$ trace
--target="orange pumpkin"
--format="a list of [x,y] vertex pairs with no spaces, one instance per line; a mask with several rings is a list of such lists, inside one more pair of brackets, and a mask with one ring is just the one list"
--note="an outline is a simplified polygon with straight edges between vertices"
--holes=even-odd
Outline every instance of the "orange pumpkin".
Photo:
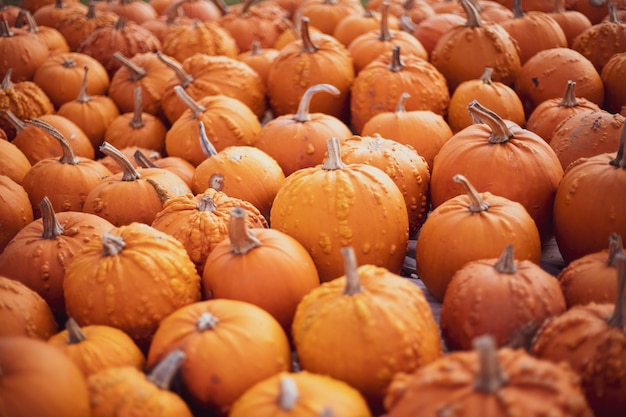
[[205,53],[209,55],[223,55],[229,57],[234,58],[238,55],[239,51],[237,44],[233,36],[217,22],[195,20],[191,25],[180,25],[172,28],[163,39],[161,51],[166,55],[171,56],[179,62],[183,62],[187,58],[197,53]]
[[157,17],[157,13],[156,11],[149,2],[130,0],[110,0],[112,1],[107,1],[103,8],[108,11],[112,12],[119,16],[131,21],[141,24],[147,20],[153,19]]
[[[341,19],[336,25],[332,35],[338,40],[347,48],[354,39],[372,30],[380,29],[381,25],[382,14],[376,11],[370,9],[360,13],[352,14],[348,15]],[[396,30],[400,28],[399,20],[394,16],[387,15],[387,25],[389,29]]]
[[[50,51],[45,41],[35,34],[21,28],[10,28],[6,20],[0,20],[0,56],[5,57],[0,62],[0,73],[5,74],[10,67],[13,71],[13,79],[15,82],[28,81],[32,81],[37,68],[45,62],[50,55]],[[19,59],[6,59],[13,56],[21,58]],[[22,54],[26,50],[29,54]]]
[[601,76],[605,91],[605,99],[603,107],[609,112],[616,113],[623,109],[626,105],[626,88],[621,78],[626,70],[626,49],[624,52],[612,54],[612,56],[603,67],[601,72]]
[[42,39],[49,49],[49,56],[69,52],[70,48],[64,36],[54,27],[39,25],[37,23],[30,12],[22,8],[19,13],[13,28],[22,28]]
[[11,142],[0,138],[0,175],[7,176],[17,183],[21,185],[25,174],[31,168],[31,164],[21,150]]
[[69,46],[71,51],[75,51],[79,48],[81,43],[89,36],[92,31],[101,26],[111,25],[115,24],[119,16],[113,12],[96,7],[96,2],[88,2],[86,11],[81,8],[77,8],[70,12],[64,14],[57,22],[55,26],[60,33],[64,36]]
[[294,13],[297,16],[307,16],[311,25],[317,28],[323,33],[329,35],[333,35],[336,26],[345,18],[363,13],[365,9],[362,3],[358,0],[338,0],[334,1],[318,0],[302,0]]
[[155,155],[151,152],[151,156],[145,155],[139,147],[133,154],[133,158],[139,167],[146,168],[161,168],[172,172],[177,175],[191,188],[193,176],[195,172],[195,167],[185,160],[181,158],[172,156],[173,157],[154,157]]
[[0,255],[4,251],[6,246],[20,230],[33,221],[33,212],[28,195],[23,186],[19,184],[7,176],[0,174],[0,199],[3,203],[0,207],[1,218],[3,219],[3,226],[0,230]]

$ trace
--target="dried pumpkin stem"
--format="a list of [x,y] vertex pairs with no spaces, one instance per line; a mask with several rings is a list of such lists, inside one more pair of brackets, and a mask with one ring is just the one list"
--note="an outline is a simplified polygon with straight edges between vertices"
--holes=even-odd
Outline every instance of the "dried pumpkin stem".
[[618,168],[626,168],[626,122],[622,127],[618,149],[616,156],[613,160],[609,161],[609,164]]
[[137,171],[133,165],[124,154],[108,142],[104,141],[98,149],[104,154],[111,157],[115,163],[116,163],[121,167],[123,172],[122,177],[122,181],[133,181],[137,180],[141,178],[141,174]]
[[138,166],[144,168],[158,168],[158,166],[148,157],[140,150],[138,149],[133,153],[133,157]]
[[300,26],[301,38],[303,43],[302,47],[301,52],[306,53],[315,53],[319,48],[313,43],[310,35],[309,26],[309,18],[305,16],[301,18],[300,22]]
[[512,245],[507,245],[507,246],[494,265],[494,269],[499,273],[505,274],[512,275],[517,271],[517,267],[515,262],[514,253],[514,249]]
[[346,279],[346,285],[344,291],[344,295],[353,295],[358,293],[362,291],[362,288],[358,272],[358,269],[356,257],[353,247],[342,247],[341,252],[343,257],[344,265],[344,271]]
[[319,417],[334,417],[334,414],[332,410],[329,406],[326,406],[321,412],[319,415]]
[[417,26],[413,21],[408,13],[405,12],[400,15],[399,20],[400,29],[405,32],[412,33],[416,30]]
[[252,5],[257,1],[255,0],[246,0],[241,8],[239,14],[238,12],[238,17],[240,17],[247,13]]
[[200,200],[196,206],[196,210],[203,212],[214,212],[217,210],[217,206],[213,198],[208,196],[203,196]]
[[192,112],[192,118],[196,119],[203,113],[207,110],[207,109],[199,104],[189,96],[181,85],[174,86],[174,90],[177,95],[185,104]]
[[341,159],[341,149],[339,139],[334,136],[326,141],[327,151],[327,156],[321,169],[330,170],[342,169],[346,167],[346,165]]
[[225,179],[223,174],[217,173],[215,173],[210,176],[208,183],[209,183],[209,188],[213,189],[217,191],[222,191],[224,188],[224,183]]
[[295,406],[298,400],[300,395],[295,382],[293,378],[285,374],[280,380],[279,395],[278,400],[278,404],[281,410],[288,412],[292,410]]
[[255,56],[260,55],[263,53],[260,42],[259,41],[255,39],[256,40],[253,40],[250,51],[250,55]]
[[37,34],[36,33],[40,32],[40,29],[31,12],[25,9],[21,9],[18,13],[16,20],[13,26],[17,28],[21,28],[27,25],[28,27],[28,32]]
[[136,86],[134,90],[133,99],[134,97],[134,103],[133,116],[129,122],[129,126],[133,129],[139,129],[145,126],[145,123],[143,115],[142,89],[140,86]]
[[114,25],[114,29],[118,31],[120,31],[126,27],[126,19],[123,17],[118,17],[118,18]]
[[302,123],[310,121],[310,114],[309,110],[312,97],[319,92],[323,91],[336,96],[340,94],[340,91],[334,86],[330,84],[317,84],[307,89],[301,99],[296,113],[291,119],[297,122]]
[[147,375],[147,379],[163,390],[169,390],[172,382],[181,367],[186,355],[184,351],[180,349],[176,349],[171,352],[153,368],[151,372]]
[[214,329],[218,325],[219,319],[209,312],[205,312],[201,314],[196,323],[197,330],[201,332]]
[[236,207],[231,210],[230,214],[229,229],[228,228],[230,243],[230,252],[235,255],[244,255],[262,244],[255,234],[246,224],[246,219],[247,215],[245,210],[240,207]]
[[512,8],[513,14],[513,19],[517,19],[521,18],[525,16],[525,14],[522,8],[522,4],[521,0],[513,0]]
[[397,45],[393,47],[393,48],[390,62],[388,66],[388,69],[393,72],[398,72],[402,70],[405,66],[405,65],[401,58],[400,51],[400,47],[401,46]]
[[89,1],[88,5],[87,3],[87,7],[86,18],[89,19],[95,19],[97,16],[96,2],[94,1]]
[[13,84],[11,81],[12,74],[13,72],[13,68],[8,68],[3,79],[2,83],[0,86],[1,90],[5,90],[13,88]]
[[10,110],[6,110],[4,113],[5,118],[11,125],[16,131],[18,133],[25,129],[27,127],[26,123],[19,118],[12,112]]
[[490,85],[492,84],[492,80],[493,68],[491,67],[486,67],[483,73],[480,78],[480,82],[481,81],[485,84]]
[[486,124],[492,131],[488,140],[490,144],[506,143],[514,136],[507,126],[503,119],[494,112],[482,106],[475,99],[467,106],[472,120]]
[[201,148],[204,154],[207,159],[218,154],[218,152],[213,144],[207,136],[205,126],[203,121],[199,121],[198,125],[199,135],[199,139]]
[[51,136],[58,141],[61,147],[62,151],[62,155],[59,160],[62,163],[66,164],[75,165],[79,164],[79,158],[75,154],[69,142],[56,128],[49,124],[39,119],[31,119],[28,123],[40,129]]
[[42,220],[43,228],[42,239],[54,239],[59,236],[61,236],[64,232],[63,226],[59,223],[54,211],[54,209],[51,202],[46,195],[39,204],[38,206],[40,210]]
[[622,23],[617,13],[617,7],[614,1],[610,1],[608,5],[608,18],[609,16],[608,22],[617,24]]
[[115,256],[121,253],[125,246],[125,242],[122,237],[113,235],[109,233],[104,233],[102,239],[103,250],[102,252],[103,256]]
[[626,254],[620,253],[615,256],[615,264],[617,271],[618,287],[616,300],[613,314],[611,318],[609,319],[608,324],[613,327],[624,329],[626,330]]
[[78,66],[78,65],[75,60],[71,58],[68,58],[63,61],[62,66],[65,68],[74,68]]
[[132,81],[137,81],[141,79],[147,75],[146,70],[142,67],[136,64],[128,58],[124,56],[120,51],[115,51],[112,56],[132,73],[129,78]]
[[163,54],[161,51],[157,51],[156,56],[164,63],[173,70],[183,88],[187,88],[190,84],[194,82],[193,76],[186,72],[180,63],[168,56]]
[[406,0],[403,4],[403,9],[408,12],[409,11],[413,8],[415,2],[413,1],[415,0]]
[[13,37],[14,35],[9,26],[8,21],[4,20],[0,20],[0,37]]
[[501,368],[498,360],[496,344],[492,336],[485,335],[476,338],[473,342],[474,347],[478,355],[479,366],[477,378],[474,385],[475,390],[484,393],[493,393],[499,389],[507,383],[507,377]]
[[574,107],[579,106],[577,99],[575,94],[576,82],[571,80],[568,80],[565,92],[563,97],[558,106],[561,107],[571,108]]
[[149,184],[153,187],[159,199],[163,204],[171,198],[170,195],[169,190],[160,183],[152,178],[147,178],[146,181]]
[[465,24],[466,27],[474,28],[481,27],[482,23],[480,19],[479,12],[474,3],[469,0],[460,0],[460,3],[467,16],[467,20]]
[[616,233],[611,233],[609,240],[609,247],[607,261],[607,265],[611,267],[615,267],[615,259],[616,255],[624,253],[623,243],[621,236]]
[[216,6],[218,9],[221,15],[224,16],[228,14],[229,13],[228,8],[228,7],[224,1],[222,0],[211,0]]
[[84,67],[84,73],[79,90],[79,94],[75,101],[79,103],[86,103],[92,101],[92,97],[88,94],[87,89],[87,84],[89,67],[86,64]]
[[68,344],[77,344],[82,342],[87,339],[84,333],[76,321],[76,320],[71,317],[66,321],[66,329],[68,332]]
[[381,41],[390,41],[394,37],[392,33],[389,28],[389,22],[388,24],[389,16],[389,9],[390,5],[389,1],[385,1],[382,3],[381,10],[380,33],[378,39]]
[[466,177],[460,174],[458,174],[453,177],[453,181],[461,184],[464,188],[466,193],[470,199],[470,204],[469,209],[471,213],[476,213],[488,210],[489,206],[489,203],[482,199],[480,194],[467,179]]

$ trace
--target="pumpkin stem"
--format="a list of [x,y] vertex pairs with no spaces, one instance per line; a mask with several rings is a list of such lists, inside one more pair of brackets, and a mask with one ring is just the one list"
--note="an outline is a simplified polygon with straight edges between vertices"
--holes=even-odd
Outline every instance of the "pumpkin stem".
[[225,178],[224,178],[223,174],[217,173],[211,175],[209,179],[209,188],[213,189],[217,191],[222,191],[224,188],[224,182]]
[[87,10],[86,14],[86,18],[89,19],[95,19],[97,15],[97,12],[96,5],[95,1],[89,1]]
[[103,256],[115,256],[121,253],[125,246],[125,242],[122,237],[113,235],[109,233],[104,233],[102,239],[103,250],[102,252]]
[[330,84],[317,84],[307,89],[304,94],[299,103],[298,109],[296,114],[292,118],[293,121],[303,123],[311,120],[309,110],[312,97],[318,92],[323,91],[336,96],[340,94],[340,91],[334,86]]
[[87,339],[84,333],[76,321],[71,316],[66,323],[66,329],[68,332],[68,344],[77,344],[82,342]]
[[25,129],[27,127],[26,123],[19,118],[12,112],[10,110],[6,110],[5,112],[4,110],[4,116],[5,118],[12,126],[17,132],[18,133]]
[[151,178],[147,178],[146,181],[154,188],[161,203],[165,203],[166,201],[170,199],[170,195],[168,189],[162,185],[162,184],[155,180]]
[[507,245],[507,246],[494,265],[495,270],[499,273],[504,274],[512,275],[516,273],[517,267],[515,262],[514,253],[514,249],[512,245]]
[[389,28],[388,18],[389,16],[389,9],[390,5],[389,1],[383,1],[381,8],[381,15],[380,28],[379,41],[390,41],[394,37],[392,33]]
[[79,90],[79,94],[76,100],[79,103],[86,103],[92,101],[92,97],[88,94],[87,89],[88,72],[89,68],[86,64],[84,67],[84,73]]
[[221,15],[224,16],[228,14],[229,13],[228,8],[228,7],[224,1],[222,0],[211,0],[216,6],[218,9]]
[[514,19],[518,19],[524,17],[525,15],[521,5],[521,0],[513,0],[513,5],[512,3],[513,9],[513,17]]
[[613,315],[608,321],[609,326],[623,329],[626,328],[626,254],[620,253],[615,256],[615,264],[617,271],[618,287],[616,300]]
[[118,17],[118,20],[115,22],[114,27],[115,30],[120,31],[126,27],[126,19],[123,17]]
[[324,408],[319,415],[319,417],[334,417],[334,414],[330,406],[325,406]]
[[406,112],[405,105],[406,100],[411,97],[409,93],[405,92],[403,92],[400,96],[396,105],[395,112],[398,113],[402,113]]
[[77,67],[78,63],[77,65],[76,61],[71,58],[68,58],[63,61],[62,66],[65,68],[73,68]]
[[576,81],[568,80],[565,92],[563,97],[559,104],[560,107],[564,107],[569,108],[575,107],[579,105],[575,93]]
[[1,86],[0,86],[2,90],[6,90],[12,88],[13,88],[13,83],[11,82],[11,78],[13,70],[13,68],[8,68],[3,79]]
[[489,203],[487,201],[483,200],[481,196],[473,186],[467,179],[466,177],[460,174],[458,174],[453,177],[453,181],[461,184],[464,188],[466,193],[470,199],[470,203],[469,208],[470,212],[474,213],[478,213],[483,211],[487,211],[489,207]]
[[56,128],[49,124],[39,119],[31,119],[28,123],[42,130],[46,133],[50,135],[54,138],[60,143],[62,150],[62,155],[59,160],[61,163],[66,164],[75,165],[79,164],[79,158],[75,154],[69,142]]
[[0,21],[0,37],[13,37],[14,35],[9,26],[8,21],[7,21],[3,19],[3,20]]
[[129,126],[133,129],[139,129],[145,126],[145,123],[143,115],[142,91],[141,87],[137,85],[134,89],[134,96],[133,94],[134,101],[133,116],[129,122]]
[[214,212],[217,210],[217,206],[215,203],[214,199],[208,196],[203,196],[196,206],[196,210],[203,212]]
[[609,164],[616,167],[621,168],[626,168],[626,122],[622,127],[618,149],[616,156],[616,158],[610,161]]
[[196,119],[203,113],[206,111],[206,108],[195,101],[189,96],[181,85],[175,85],[174,88],[175,92],[179,98],[183,101],[192,112],[192,118]]
[[230,252],[235,255],[244,255],[262,244],[255,234],[246,224],[246,211],[240,207],[236,207],[231,210],[230,214],[229,229],[228,229],[230,241]]
[[51,202],[46,195],[39,204],[39,208],[41,215],[43,228],[42,239],[54,239],[59,236],[63,235],[64,231],[63,226],[59,223],[54,211],[54,209]]
[[566,11],[565,7],[564,6],[564,1],[562,0],[555,0],[555,7],[553,11],[553,13],[562,13]]
[[148,157],[140,150],[138,149],[133,153],[133,157],[138,166],[144,168],[158,168],[158,166]]
[[346,285],[344,291],[344,295],[353,295],[358,293],[362,291],[362,288],[358,272],[358,269],[356,257],[353,247],[342,247],[341,251],[343,258],[344,264],[344,268],[346,280]]
[[478,355],[479,367],[477,378],[474,385],[475,390],[484,393],[494,393],[508,382],[508,378],[501,368],[498,360],[496,344],[492,336],[484,335],[474,339],[473,344]]
[[393,72],[398,72],[402,70],[405,66],[405,65],[401,58],[400,51],[400,47],[401,46],[397,45],[393,47],[392,52],[391,60],[388,66],[388,69]]
[[346,167],[346,165],[341,159],[341,149],[339,139],[334,136],[326,141],[327,152],[327,156],[321,169],[329,170],[342,169]]
[[239,17],[247,13],[250,8],[256,0],[246,0],[243,4],[242,8],[241,8],[239,14],[238,12],[238,17]]
[[28,25],[28,32],[33,33],[37,33],[41,31],[35,20],[31,12],[25,9],[21,9],[18,13],[14,26],[14,27],[19,28],[23,27],[24,25]]
[[490,144],[502,144],[506,143],[514,136],[502,118],[492,111],[482,106],[474,99],[468,106],[468,108],[470,115],[475,122],[487,124],[492,132],[488,140]]
[[414,4],[414,0],[406,0],[403,4],[403,8],[405,11],[409,11],[413,8]]
[[469,0],[460,0],[460,3],[464,10],[467,16],[467,20],[465,26],[467,27],[474,28],[481,27],[482,25],[479,14],[478,10],[475,4]]
[[124,181],[133,181],[137,180],[141,178],[141,174],[137,171],[133,165],[124,154],[108,142],[105,141],[100,145],[99,150],[106,155],[109,156],[122,168],[123,172],[121,180]]
[[218,152],[208,137],[206,133],[205,124],[200,120],[198,124],[199,128],[199,139],[202,151],[207,159],[218,154]]
[[486,67],[483,73],[480,78],[480,82],[481,81],[485,84],[490,85],[492,84],[492,80],[493,68],[491,67]]
[[259,41],[255,39],[251,44],[250,55],[255,56],[260,55],[262,54],[262,50],[261,45]]
[[399,20],[400,28],[403,31],[408,33],[412,33],[416,30],[417,26],[413,21],[411,17],[407,12],[403,12],[400,16]]
[[142,67],[136,64],[128,58],[124,56],[120,51],[115,51],[112,56],[125,67],[131,72],[129,80],[134,82],[139,80],[146,76],[147,74],[146,70]]
[[611,233],[609,240],[609,248],[608,252],[607,265],[611,267],[615,267],[615,259],[616,255],[624,253],[623,243],[620,235],[616,233]]
[[147,379],[163,390],[169,390],[171,385],[172,381],[178,372],[186,356],[185,352],[179,348],[171,352],[151,370],[147,377]]
[[608,13],[609,17],[608,21],[611,23],[616,24],[620,24],[621,22],[617,13],[617,7],[614,1],[611,1],[608,5]]
[[218,318],[209,312],[205,312],[201,314],[196,323],[196,327],[199,332],[202,332],[207,330],[211,330],[215,328],[219,321]]
[[313,43],[310,35],[309,26],[309,18],[305,16],[300,19],[300,28],[302,43],[303,43],[302,47],[301,52],[306,53],[315,53],[319,48]]
[[164,63],[173,70],[180,82],[180,84],[183,88],[187,88],[190,84],[194,82],[193,76],[187,73],[184,69],[180,63],[168,56],[163,54],[161,51],[157,51],[156,56]]
[[281,410],[287,412],[291,411],[295,406],[299,398],[299,392],[296,384],[293,378],[287,375],[280,378],[280,387],[278,400],[278,404]]

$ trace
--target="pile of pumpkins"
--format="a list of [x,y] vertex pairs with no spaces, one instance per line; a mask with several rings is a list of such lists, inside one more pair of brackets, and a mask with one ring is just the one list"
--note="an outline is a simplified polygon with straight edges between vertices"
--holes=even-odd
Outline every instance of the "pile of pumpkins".
[[[369,0],[254,0],[228,5],[219,0],[115,0],[81,3],[75,0],[22,0],[0,5],[0,416],[337,416],[502,416],[623,417],[626,412],[626,257],[621,239],[626,233],[626,0]],[[541,267],[542,255],[555,242],[565,267],[555,277]],[[415,271],[426,291],[407,278],[402,267],[414,244]]]

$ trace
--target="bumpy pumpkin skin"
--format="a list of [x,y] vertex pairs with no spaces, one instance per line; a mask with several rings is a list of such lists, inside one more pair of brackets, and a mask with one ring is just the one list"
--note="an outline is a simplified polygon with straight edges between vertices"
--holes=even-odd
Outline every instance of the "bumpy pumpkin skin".
[[0,200],[2,203],[0,206],[1,229],[0,230],[0,255],[15,236],[18,232],[34,220],[33,210],[28,195],[23,186],[19,184],[7,176],[0,174]]
[[200,277],[181,243],[173,237],[142,223],[133,223],[110,231],[109,235],[122,239],[126,246],[117,254],[106,255],[103,239],[90,242],[68,265],[63,285],[67,313],[82,326],[93,324],[104,324],[119,328],[127,332],[141,348],[146,348],[160,321],[173,311],[200,299]]

